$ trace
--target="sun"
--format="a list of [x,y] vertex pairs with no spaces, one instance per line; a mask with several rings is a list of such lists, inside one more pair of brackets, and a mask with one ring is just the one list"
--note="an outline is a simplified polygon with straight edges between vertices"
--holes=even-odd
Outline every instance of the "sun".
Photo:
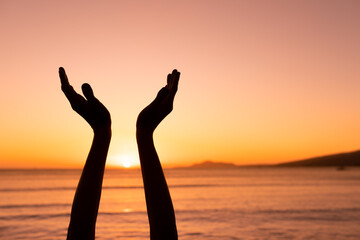
[[122,161],[122,163],[123,167],[128,168],[130,168],[132,165],[130,161],[126,159]]
[[117,167],[130,168],[135,167],[139,165],[139,161],[138,160],[137,155],[133,154],[121,154],[112,158],[112,160],[109,164],[114,166]]

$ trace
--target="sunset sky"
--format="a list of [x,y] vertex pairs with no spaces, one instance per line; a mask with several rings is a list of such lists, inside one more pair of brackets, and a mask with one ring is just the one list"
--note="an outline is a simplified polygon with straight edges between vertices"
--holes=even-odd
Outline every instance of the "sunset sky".
[[80,92],[82,83],[87,82],[93,87],[95,94],[111,112],[113,135],[107,165],[138,164],[135,130],[136,115],[155,97],[158,90],[166,84],[166,75],[175,68],[182,72],[173,111],[158,128],[155,134],[155,142],[160,158],[165,166],[188,165],[208,159],[239,164],[268,164],[360,149],[360,0],[292,1],[192,0],[164,1],[110,1],[0,0],[0,110],[0,168],[36,168],[81,167],[85,161],[92,139],[92,130],[85,121],[73,111],[60,89],[58,69],[62,65],[66,70],[71,84]]

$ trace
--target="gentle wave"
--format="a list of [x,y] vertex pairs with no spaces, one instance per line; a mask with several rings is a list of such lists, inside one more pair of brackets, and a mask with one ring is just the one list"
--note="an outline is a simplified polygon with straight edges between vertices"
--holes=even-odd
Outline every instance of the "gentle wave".
[[75,187],[44,187],[42,188],[6,188],[0,189],[0,192],[29,192],[46,191],[62,191],[75,190]]
[[21,209],[27,208],[25,209],[32,208],[43,208],[60,207],[68,207],[72,205],[70,204],[63,204],[55,203],[53,204],[14,204],[4,205],[0,205],[0,209],[6,209],[23,208]]
[[[332,209],[305,209],[301,210],[297,209],[277,210],[263,210],[251,211],[244,209],[228,209],[194,210],[176,210],[176,214],[184,220],[193,220],[199,218],[203,218],[210,222],[213,215],[217,217],[220,212],[224,214],[228,213],[234,216],[239,215],[244,216],[257,214],[261,216],[268,215],[276,216],[277,215],[282,217],[287,216],[293,218],[306,218],[306,220],[314,220],[322,218],[329,221],[341,218],[342,214],[353,214],[356,218],[360,220],[360,208],[336,208]],[[34,219],[46,219],[51,218],[66,217],[70,216],[70,212],[65,213],[57,213],[51,214],[47,213],[37,214],[23,214],[7,216],[0,216],[0,220]],[[27,208],[50,207],[70,207],[70,204],[46,204],[42,205],[31,204],[27,205],[8,205],[0,206],[0,208]],[[129,215],[146,214],[146,211],[122,211],[120,212],[99,212],[99,215],[112,216]],[[354,218],[347,220],[355,220]],[[346,220],[345,215],[343,220]],[[218,221],[218,218],[213,220]],[[328,216],[334,216],[332,218]]]
[[[6,188],[0,189],[0,192],[29,192],[48,191],[73,191],[77,188],[73,187],[41,187],[39,188]],[[191,184],[185,185],[187,184],[182,184],[180,185],[169,185],[169,188],[189,188],[210,187],[221,187],[230,186],[228,185],[205,184]],[[141,185],[136,185],[134,186],[103,186],[103,190],[124,189],[141,189],[144,187]]]
[[267,215],[273,219],[286,219],[291,220],[311,222],[316,221],[336,221],[347,222],[360,221],[360,208],[331,208],[327,209],[311,209],[297,210],[299,209],[293,210],[271,210],[259,211],[260,214]]
[[355,212],[360,211],[360,208],[331,208],[327,209],[294,209],[276,210],[261,210],[257,211],[260,213],[269,214],[279,213],[280,214],[299,213],[307,213],[307,212],[312,213],[316,213],[335,212],[341,212],[346,211]]
[[49,219],[63,217],[69,217],[70,215],[70,213],[59,213],[55,214],[55,213],[53,214],[23,214],[7,216],[0,216],[0,220],[6,220],[4,221],[15,220],[22,220],[39,219]]
[[[53,213],[33,214],[23,214],[4,216],[0,216],[0,220],[6,220],[4,221],[15,220],[20,220],[39,219],[51,219],[55,218],[68,217],[70,216],[70,212],[65,212],[67,213],[62,212],[64,213]],[[106,216],[113,216],[128,215],[130,214],[135,215],[140,214],[145,215],[147,211],[124,211],[120,212],[99,212],[99,216],[105,215]]]
[[269,210],[256,210],[238,209],[224,208],[225,209],[197,210],[177,210],[176,212],[177,216],[184,216],[183,220],[194,221],[194,220],[205,221],[212,221],[216,222],[220,219],[216,218],[220,215],[227,216],[231,216],[236,219],[236,218],[240,219],[250,215],[254,216],[257,215],[262,217],[275,219],[276,218],[284,219],[301,220],[305,220],[309,221],[314,220],[324,220],[329,221],[334,220],[349,221],[360,220],[360,208],[340,208],[318,209],[289,209],[283,210],[279,209]]
[[[259,184],[253,183],[239,183],[237,184],[187,184],[169,185],[168,188],[207,188],[230,187],[268,187],[285,186],[289,185],[286,183],[257,183]],[[70,187],[50,187],[28,188],[4,188],[0,189],[0,193],[3,192],[29,192],[52,191],[76,191],[75,185]],[[142,189],[144,185],[134,185],[132,186],[103,186],[102,188],[103,190],[126,189]],[[293,182],[292,186],[312,186],[312,184],[301,183],[295,184]]]

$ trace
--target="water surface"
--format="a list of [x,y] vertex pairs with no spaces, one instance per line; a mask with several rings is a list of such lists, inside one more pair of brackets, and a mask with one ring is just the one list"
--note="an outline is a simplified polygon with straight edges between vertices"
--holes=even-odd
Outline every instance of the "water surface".
[[[188,240],[192,239],[203,240],[272,239],[360,239],[360,169],[356,168],[340,171],[330,168],[241,168],[237,169],[167,169],[166,174],[176,213],[179,235],[179,239]],[[66,233],[72,201],[76,185],[81,173],[79,170],[0,170],[0,238],[5,240],[30,239],[66,239]],[[142,182],[139,170],[106,170],[103,191],[99,212],[96,235],[96,239],[149,239],[149,233]]]

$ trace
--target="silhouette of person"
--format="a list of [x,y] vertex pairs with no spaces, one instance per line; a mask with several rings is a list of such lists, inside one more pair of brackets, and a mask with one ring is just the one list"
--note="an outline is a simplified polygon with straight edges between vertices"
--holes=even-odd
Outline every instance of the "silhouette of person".
[[[67,76],[64,69],[60,66],[59,71],[62,90],[69,101],[74,111],[75,111],[87,121],[92,128],[94,133],[93,141],[74,196],[67,236],[67,239],[86,240],[95,238],[95,228],[101,194],[102,184],[106,160],[111,138],[111,117],[109,112],[103,104],[94,96],[93,91],[90,85],[86,83],[82,85],[82,91],[85,97],[77,93],[69,83]],[[150,230],[150,239],[155,240],[173,240],[177,239],[177,231],[174,211],[170,195],[160,162],[153,141],[153,132],[160,122],[172,111],[174,99],[177,89],[180,73],[175,70],[167,76],[167,83],[166,87],[162,88],[153,102],[149,105],[139,114],[136,125],[137,129],[136,133],[145,193]]]

